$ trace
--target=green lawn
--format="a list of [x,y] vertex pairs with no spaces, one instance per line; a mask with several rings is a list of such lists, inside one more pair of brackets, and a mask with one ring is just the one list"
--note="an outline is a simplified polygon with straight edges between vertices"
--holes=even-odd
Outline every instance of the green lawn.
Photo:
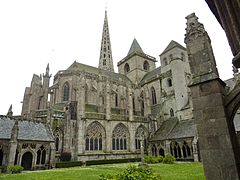
[[[76,179],[85,180],[97,180],[100,174],[114,173],[114,174],[118,173],[131,164],[137,164],[135,163],[123,163],[121,164],[95,165],[91,166],[81,167],[77,167],[61,169],[46,170],[40,171],[26,171],[19,174],[0,174],[0,179],[7,180],[72,180]],[[203,167],[201,163],[186,163],[164,164],[161,163],[157,164],[150,165],[156,172],[160,173],[162,180],[204,180],[205,178],[203,174]]]

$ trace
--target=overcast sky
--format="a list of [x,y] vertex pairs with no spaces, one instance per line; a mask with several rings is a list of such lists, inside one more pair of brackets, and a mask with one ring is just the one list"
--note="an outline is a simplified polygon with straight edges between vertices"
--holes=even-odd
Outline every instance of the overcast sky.
[[[38,74],[44,73],[48,62],[50,65],[50,72],[53,76],[60,70],[66,69],[75,61],[97,67],[100,53],[100,45],[103,25],[106,0],[0,0],[0,60],[1,64],[0,77],[1,86],[0,101],[0,114],[6,114],[11,103],[12,104],[14,115],[20,115],[25,87],[30,86],[33,73]],[[174,40],[185,46],[184,41],[184,37],[186,25],[186,16],[193,12],[199,17],[199,21],[203,23],[210,36],[220,76],[224,80],[232,77],[232,55],[224,32],[207,6],[204,0],[108,0],[107,5],[109,27],[115,72],[117,72],[116,63],[126,56],[134,37],[136,38],[145,53],[155,57],[158,61],[156,66],[160,66],[159,59],[159,55],[166,47],[171,40]]]

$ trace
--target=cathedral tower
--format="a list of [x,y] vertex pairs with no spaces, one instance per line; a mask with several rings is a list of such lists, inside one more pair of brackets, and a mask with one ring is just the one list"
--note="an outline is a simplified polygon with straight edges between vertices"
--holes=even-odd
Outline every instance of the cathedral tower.
[[105,11],[105,15],[103,28],[102,37],[101,48],[100,52],[99,65],[98,67],[101,69],[102,69],[114,72],[112,56],[111,46],[109,30],[108,26],[107,11]]

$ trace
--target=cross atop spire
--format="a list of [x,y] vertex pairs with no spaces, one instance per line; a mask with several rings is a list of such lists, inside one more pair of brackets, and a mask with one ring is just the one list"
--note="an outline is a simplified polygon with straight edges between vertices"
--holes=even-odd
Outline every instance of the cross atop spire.
[[114,72],[112,56],[111,46],[109,30],[108,26],[107,11],[106,9],[105,11],[105,15],[103,28],[102,37],[101,47],[100,54],[99,63],[98,67],[101,69],[102,69]]

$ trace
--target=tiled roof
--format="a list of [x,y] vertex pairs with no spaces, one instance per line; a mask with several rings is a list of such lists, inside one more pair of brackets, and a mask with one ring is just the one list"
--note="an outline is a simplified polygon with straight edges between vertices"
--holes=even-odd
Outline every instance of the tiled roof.
[[145,74],[141,81],[140,81],[139,85],[142,85],[149,81],[150,81],[156,77],[156,76],[161,74],[161,67],[159,67]]
[[103,76],[105,76],[116,81],[120,81],[118,80],[121,79],[125,81],[129,81],[129,82],[131,81],[127,78],[128,77],[122,74],[116,73],[109,71],[101,69],[91,66],[80,63],[79,63],[75,61],[67,70],[68,71],[81,71],[89,73],[98,75],[101,74]]
[[129,55],[135,52],[139,52],[144,54],[143,50],[142,49],[136,39],[134,37],[134,39],[131,46],[129,51],[128,54]]
[[[42,123],[38,123],[30,121],[20,120],[18,122],[19,131],[18,134],[18,140],[28,140],[47,141],[54,141],[54,138],[51,131]],[[0,116],[0,139],[10,139],[11,137],[11,132],[15,122],[15,120],[6,116]]]
[[171,118],[167,120],[163,122],[163,123],[156,133],[155,136],[150,139],[150,141],[166,140],[171,139],[177,139],[191,137],[197,136],[196,135],[197,132],[196,125],[193,120],[184,120],[180,121],[176,118]]

